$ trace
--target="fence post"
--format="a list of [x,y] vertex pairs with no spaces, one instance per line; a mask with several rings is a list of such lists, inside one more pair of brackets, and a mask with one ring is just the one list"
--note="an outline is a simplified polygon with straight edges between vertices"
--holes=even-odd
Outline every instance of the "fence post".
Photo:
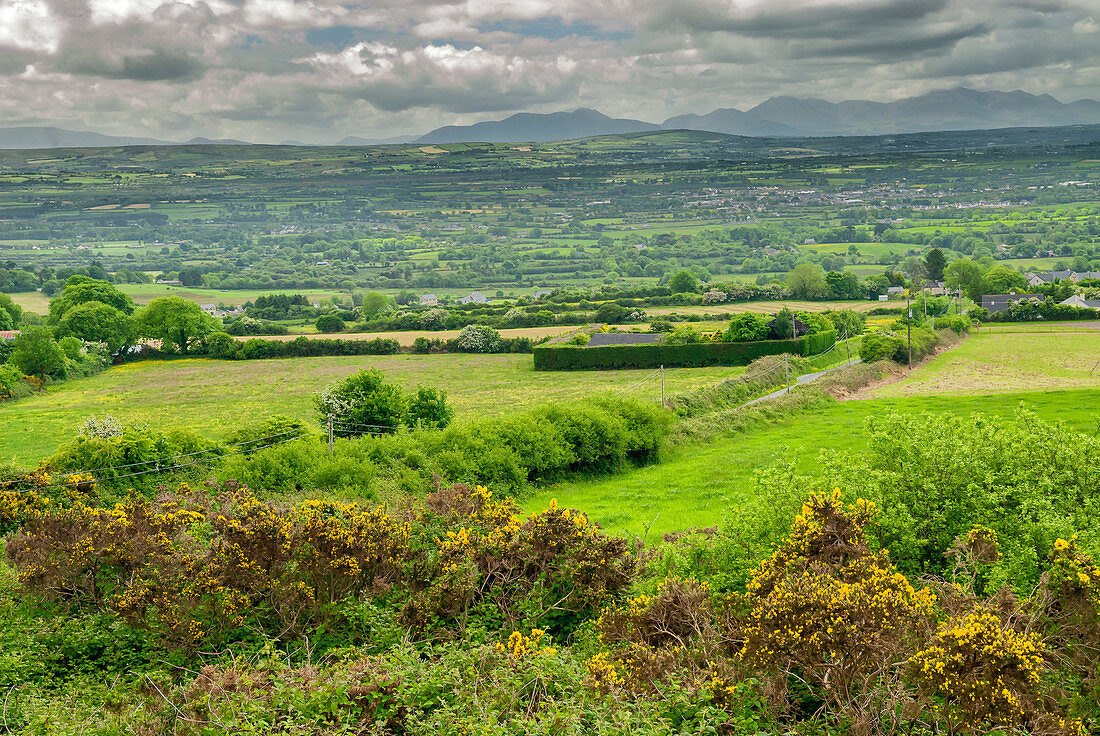
[[334,447],[333,426],[334,415],[330,412],[327,417],[328,441],[328,451],[330,456],[332,456]]
[[663,363],[660,367],[661,398],[662,408],[666,408],[665,391],[664,372]]

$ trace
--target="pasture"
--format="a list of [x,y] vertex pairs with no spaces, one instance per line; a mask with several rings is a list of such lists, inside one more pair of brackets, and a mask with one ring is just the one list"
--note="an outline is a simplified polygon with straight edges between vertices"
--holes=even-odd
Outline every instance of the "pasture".
[[858,453],[864,445],[866,420],[889,413],[973,414],[1008,416],[1021,406],[1034,411],[1044,420],[1060,420],[1091,435],[1099,431],[1094,408],[1100,400],[1100,390],[1013,393],[982,396],[923,396],[906,398],[834,402],[823,408],[772,424],[762,424],[744,432],[709,443],[678,448],[657,464],[635,469],[620,475],[575,480],[551,486],[520,502],[527,511],[542,511],[553,497],[564,508],[583,509],[592,520],[616,533],[642,535],[650,526],[648,543],[658,542],[662,533],[721,524],[723,516],[731,507],[753,503],[753,473],[779,463],[791,462],[800,473],[812,473],[819,468],[818,457],[821,452]]
[[860,392],[861,400],[833,401],[821,408],[773,422],[761,422],[740,433],[703,445],[681,446],[657,464],[612,477],[575,479],[546,489],[523,502],[528,511],[540,510],[554,497],[563,507],[585,509],[595,521],[619,533],[641,534],[651,525],[649,542],[657,541],[661,533],[718,524],[729,507],[753,503],[753,473],[778,463],[791,461],[802,474],[816,471],[820,452],[859,453],[866,439],[865,424],[870,419],[890,413],[971,414],[1006,416],[1023,406],[1049,421],[1060,420],[1089,435],[1100,435],[1100,421],[1095,408],[1100,402],[1100,323],[1042,325],[987,325],[957,346],[928,361],[897,382]]
[[1100,322],[1046,326],[986,325],[955,348],[938,355],[904,379],[869,392],[868,397],[885,399],[918,396],[944,396],[960,394],[1011,394],[1019,392],[1048,391],[1068,389],[1100,389]]
[[[534,372],[530,354],[474,355],[401,355],[385,356],[351,356],[238,361],[199,359],[136,362],[114,367],[96,376],[65,382],[35,397],[0,404],[0,460],[31,464],[55,451],[57,445],[73,436],[87,415],[110,413],[123,421],[142,422],[161,427],[183,426],[215,439],[244,421],[257,422],[275,413],[314,420],[313,392],[362,368],[377,367],[390,379],[409,389],[421,383],[446,390],[458,417],[496,415],[527,409],[544,403],[579,399],[596,392],[626,390],[652,370],[549,372]],[[743,373],[743,368],[717,367],[665,370],[666,392],[673,393],[710,384]],[[660,386],[652,380],[632,395],[659,401]]]

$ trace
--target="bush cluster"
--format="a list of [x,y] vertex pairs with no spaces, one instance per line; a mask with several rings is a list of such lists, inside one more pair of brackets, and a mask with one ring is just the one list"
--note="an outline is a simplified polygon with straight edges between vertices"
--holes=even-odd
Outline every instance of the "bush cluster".
[[406,434],[338,439],[331,457],[324,444],[306,439],[269,448],[249,455],[228,458],[218,467],[218,478],[238,480],[258,490],[293,491],[299,488],[339,489],[366,497],[389,498],[411,493],[420,494],[441,481],[489,485],[513,492],[526,488],[530,483],[555,479],[574,471],[601,472],[616,470],[628,462],[646,462],[654,459],[671,422],[671,416],[657,406],[631,399],[597,396],[582,401],[546,406],[518,414],[458,423],[441,430],[427,430]]
[[[495,500],[486,488],[451,487],[395,509],[367,509],[352,503],[307,500],[293,507],[263,502],[237,484],[195,490],[185,485],[152,501],[134,495],[108,509],[77,502],[66,508],[34,508],[6,549],[25,591],[37,599],[114,612],[135,627],[152,632],[166,647],[194,653],[198,647],[225,644],[257,626],[291,639],[325,627],[346,627],[363,601],[378,600],[398,611],[401,624],[419,632],[445,627],[463,629],[474,618],[502,619],[512,630],[542,622],[547,628],[588,614],[633,581],[639,560],[626,540],[601,534],[584,515],[555,507],[521,520],[511,499]],[[522,654],[522,639],[511,650]]]

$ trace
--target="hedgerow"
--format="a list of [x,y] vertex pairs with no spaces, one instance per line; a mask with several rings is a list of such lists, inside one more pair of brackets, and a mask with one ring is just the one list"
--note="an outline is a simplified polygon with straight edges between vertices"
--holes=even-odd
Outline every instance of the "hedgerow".
[[552,480],[573,471],[604,472],[616,470],[628,462],[643,463],[654,459],[671,423],[671,416],[656,406],[633,399],[595,396],[581,401],[546,406],[516,415],[462,422],[440,431],[422,431],[396,436],[337,439],[332,456],[322,442],[307,439],[265,449],[246,456],[228,457],[217,469],[219,479],[235,479],[257,489],[276,491],[307,489],[354,490],[356,495],[368,498],[392,498],[411,493],[422,494],[439,481],[487,484],[516,493],[534,482]]
[[745,365],[762,356],[786,353],[803,354],[802,340],[772,340],[742,343],[732,342],[711,342],[680,344],[646,344],[585,347],[566,345],[533,348],[535,370],[558,370],[629,369],[656,368],[662,366],[697,367],[713,365]]

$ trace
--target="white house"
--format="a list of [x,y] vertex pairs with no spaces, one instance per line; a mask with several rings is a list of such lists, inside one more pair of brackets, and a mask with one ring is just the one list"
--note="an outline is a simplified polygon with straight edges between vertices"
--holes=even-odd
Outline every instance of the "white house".
[[482,293],[474,291],[469,295],[461,298],[457,301],[462,304],[467,304],[472,303],[483,304],[488,302],[488,298]]

